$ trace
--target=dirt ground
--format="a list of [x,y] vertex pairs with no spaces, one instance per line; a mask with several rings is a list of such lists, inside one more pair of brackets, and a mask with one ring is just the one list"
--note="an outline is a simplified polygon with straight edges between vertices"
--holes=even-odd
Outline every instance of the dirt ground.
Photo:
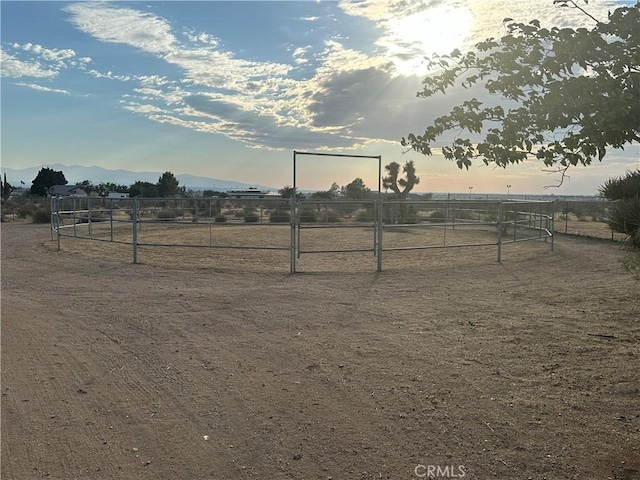
[[496,263],[495,248],[389,252],[383,273],[377,273],[371,255],[310,255],[301,259],[302,274],[288,274],[287,252],[141,248],[141,264],[131,264],[130,246],[64,238],[59,252],[46,225],[2,223],[2,397],[2,479],[419,479],[433,472],[438,478],[495,479],[638,479],[640,475],[640,287],[619,265],[623,254],[617,244],[583,238],[557,237],[554,252],[542,241],[504,246],[503,263]]

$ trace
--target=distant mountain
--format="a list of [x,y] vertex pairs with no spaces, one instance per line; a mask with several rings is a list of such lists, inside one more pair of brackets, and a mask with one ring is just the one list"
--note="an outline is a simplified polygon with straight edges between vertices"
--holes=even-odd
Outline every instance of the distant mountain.
[[[62,171],[69,184],[73,184],[87,180],[91,181],[94,185],[110,182],[123,185],[130,185],[138,181],[156,183],[163,172],[135,172],[124,170],[111,170],[96,166],[89,167],[74,165],[51,164],[46,166],[57,171]],[[222,191],[252,187],[256,187],[263,190],[277,191],[277,188],[262,185],[245,183],[208,177],[203,177],[186,174],[174,174],[180,185],[192,190],[201,190],[208,189]],[[22,169],[3,168],[0,170],[7,175],[7,182],[16,187],[29,187],[42,167],[33,167]]]

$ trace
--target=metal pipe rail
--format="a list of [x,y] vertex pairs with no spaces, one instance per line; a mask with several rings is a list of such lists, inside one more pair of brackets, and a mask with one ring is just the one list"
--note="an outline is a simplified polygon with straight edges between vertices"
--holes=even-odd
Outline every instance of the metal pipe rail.
[[[384,200],[378,190],[376,199],[351,200],[347,201],[288,199],[143,199],[84,200],[53,198],[51,202],[51,233],[57,235],[59,249],[62,236],[131,245],[134,263],[138,262],[138,247],[166,247],[290,251],[290,273],[296,273],[296,259],[305,254],[373,253],[377,258],[377,269],[381,272],[383,252],[390,252],[449,248],[498,247],[497,260],[501,262],[501,245],[510,243],[550,239],[553,250],[553,202],[544,201],[438,200],[413,201]],[[223,244],[214,234],[235,227],[277,227],[291,231],[288,235],[283,232],[259,245],[234,244],[234,234],[223,236],[231,244]],[[332,236],[315,236],[316,248],[301,248],[307,242],[304,236],[320,229],[338,230],[361,229],[356,235],[357,241],[340,249],[331,241]],[[316,216],[320,205],[338,218],[337,222],[302,221],[305,206]],[[194,240],[177,236],[175,244],[166,241],[173,232],[191,232],[190,227],[195,227]],[[152,218],[167,208],[177,214],[167,218]],[[276,210],[290,220],[271,221]],[[246,215],[257,213],[258,222],[248,221]],[[411,219],[410,223],[391,223],[386,217],[395,220]],[[403,236],[399,229],[421,233]],[[427,229],[442,232],[441,236],[431,236]],[[232,220],[219,221],[217,215],[225,215]],[[383,241],[387,235],[391,244],[384,246]],[[380,157],[364,157],[376,159],[380,164]],[[242,233],[241,238],[249,238]]]

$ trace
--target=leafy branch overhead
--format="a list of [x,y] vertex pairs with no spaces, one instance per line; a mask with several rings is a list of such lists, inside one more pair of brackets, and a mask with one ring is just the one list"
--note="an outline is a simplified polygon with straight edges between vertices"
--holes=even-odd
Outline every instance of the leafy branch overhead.
[[[536,19],[527,24],[505,19],[507,34],[498,40],[490,38],[475,45],[476,50],[463,54],[457,50],[446,56],[434,56],[431,67],[442,72],[425,79],[418,97],[431,97],[446,92],[460,83],[464,88],[480,87],[503,100],[501,105],[486,105],[476,98],[472,98],[455,107],[447,114],[437,118],[421,135],[409,134],[401,144],[426,155],[432,155],[432,144],[447,132],[468,132],[442,148],[444,158],[457,162],[459,168],[469,168],[473,159],[480,158],[487,165],[492,163],[502,167],[532,158],[540,160],[547,166],[589,165],[594,159],[602,160],[609,148],[621,148],[640,139],[640,2],[634,6],[618,8],[609,13],[607,22],[596,22],[593,28],[543,28]],[[555,5],[580,7],[572,0],[555,0]]]

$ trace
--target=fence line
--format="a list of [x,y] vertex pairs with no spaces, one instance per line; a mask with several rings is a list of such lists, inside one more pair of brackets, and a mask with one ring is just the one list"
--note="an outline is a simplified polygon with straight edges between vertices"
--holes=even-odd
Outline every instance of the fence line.
[[[556,204],[551,201],[434,200],[416,201],[382,200],[335,200],[270,198],[252,199],[106,199],[58,197],[51,200],[52,216],[51,220],[52,240],[55,233],[60,251],[62,236],[132,245],[132,262],[138,263],[138,247],[168,247],[290,251],[290,272],[297,272],[295,259],[307,254],[371,252],[377,259],[377,270],[382,271],[382,253],[447,248],[471,248],[493,246],[497,247],[497,261],[501,262],[502,246],[510,243],[550,239],[553,251]],[[362,232],[360,245],[335,245],[332,238],[313,241],[321,229],[341,229],[353,232],[353,239]],[[238,234],[237,228],[268,228],[272,232],[263,243],[248,243],[252,234]],[[174,230],[182,236],[174,243],[166,241]],[[219,241],[226,228],[230,244]],[[290,229],[290,235],[284,235],[284,227]]]

